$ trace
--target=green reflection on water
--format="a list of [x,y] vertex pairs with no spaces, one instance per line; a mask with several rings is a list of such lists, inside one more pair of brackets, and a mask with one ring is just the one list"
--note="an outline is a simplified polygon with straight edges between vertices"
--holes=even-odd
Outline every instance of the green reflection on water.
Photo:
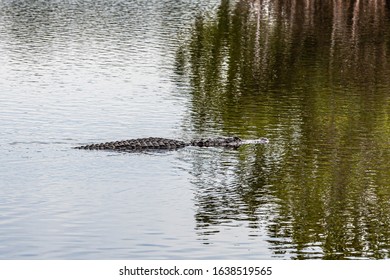
[[[194,130],[200,134],[209,130],[238,135],[244,138],[269,137],[271,143],[265,147],[246,147],[235,153],[237,169],[224,177],[233,176],[232,182],[213,183],[204,178],[198,179],[212,188],[197,191],[198,208],[197,222],[204,235],[215,234],[212,226],[226,219],[237,220],[243,214],[251,227],[266,229],[269,246],[275,256],[297,258],[389,258],[390,240],[390,78],[390,62],[388,56],[390,50],[389,7],[382,1],[238,1],[233,3],[222,0],[216,16],[199,15],[195,21],[189,42],[180,47],[177,53],[176,71],[184,79],[188,78],[191,84],[192,106],[189,118]],[[213,162],[202,159],[194,164],[217,168]],[[206,174],[208,169],[204,167],[197,175]],[[227,184],[228,188],[216,188]]]

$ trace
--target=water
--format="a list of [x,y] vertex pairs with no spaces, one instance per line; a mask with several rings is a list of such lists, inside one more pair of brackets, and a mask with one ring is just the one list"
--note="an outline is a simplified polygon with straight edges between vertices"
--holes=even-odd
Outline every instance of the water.
[[[389,10],[384,1],[354,1],[344,4],[272,1],[255,2],[243,1],[5,1],[0,2],[0,144],[3,149],[0,158],[0,259],[296,259],[389,258],[390,230],[390,90],[388,49],[390,45]],[[237,135],[245,139],[269,138],[268,145],[247,144],[238,150],[188,147],[177,151],[121,154],[112,152],[73,150],[74,146],[98,142],[153,136],[183,139],[224,136]]]

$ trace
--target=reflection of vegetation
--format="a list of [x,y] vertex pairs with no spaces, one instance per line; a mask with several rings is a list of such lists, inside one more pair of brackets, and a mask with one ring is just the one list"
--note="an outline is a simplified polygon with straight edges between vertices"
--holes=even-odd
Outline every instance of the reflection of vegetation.
[[[205,227],[217,224],[225,206],[236,210],[235,214],[229,214],[232,220],[245,213],[249,221],[256,220],[264,209],[271,211],[267,224],[270,245],[275,254],[288,255],[297,258],[315,257],[332,258],[359,257],[382,258],[390,257],[390,142],[390,101],[389,58],[390,37],[386,1],[239,1],[233,4],[226,0],[222,0],[215,20],[199,15],[196,19],[188,47],[181,47],[177,57],[178,73],[187,74],[190,78],[193,93],[191,121],[198,132],[217,126],[220,130],[245,136],[268,135],[272,143],[265,149],[241,152],[235,176],[236,180],[224,197],[231,195],[235,198],[220,204],[216,203],[221,196],[219,191],[198,194],[202,222],[198,224]],[[269,198],[267,207],[263,197]]]

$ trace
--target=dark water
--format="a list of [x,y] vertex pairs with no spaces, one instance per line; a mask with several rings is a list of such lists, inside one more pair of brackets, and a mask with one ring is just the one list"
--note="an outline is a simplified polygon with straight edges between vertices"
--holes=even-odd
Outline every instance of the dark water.
[[[385,1],[170,1],[59,1],[4,1],[0,2],[0,165],[0,259],[299,259],[390,258],[390,59],[390,10]],[[72,150],[73,146],[89,143],[152,136],[187,139],[234,135],[247,139],[266,137],[271,141],[266,145],[246,145],[237,150],[189,147],[177,151],[119,154],[110,152]]]

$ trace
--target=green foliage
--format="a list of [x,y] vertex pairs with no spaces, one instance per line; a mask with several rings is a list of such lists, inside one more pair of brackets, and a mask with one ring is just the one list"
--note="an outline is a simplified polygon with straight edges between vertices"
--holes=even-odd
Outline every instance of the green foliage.
[[[244,137],[268,136],[272,141],[268,147],[255,150],[242,150],[238,160],[240,166],[237,171],[237,193],[253,215],[268,202],[259,202],[259,195],[272,194],[269,203],[278,214],[267,227],[269,235],[278,239],[277,244],[270,240],[270,247],[278,254],[285,254],[289,243],[295,243],[295,257],[302,258],[312,250],[324,258],[368,257],[373,258],[389,258],[390,222],[390,99],[389,28],[386,6],[376,1],[339,1],[337,5],[330,1],[278,1],[256,6],[259,1],[239,1],[232,5],[229,1],[222,1],[215,19],[199,15],[195,21],[190,40],[180,48],[180,65],[191,82],[192,105],[191,120],[199,134],[213,125],[227,134],[237,134]],[[279,243],[282,237],[287,244]]]

